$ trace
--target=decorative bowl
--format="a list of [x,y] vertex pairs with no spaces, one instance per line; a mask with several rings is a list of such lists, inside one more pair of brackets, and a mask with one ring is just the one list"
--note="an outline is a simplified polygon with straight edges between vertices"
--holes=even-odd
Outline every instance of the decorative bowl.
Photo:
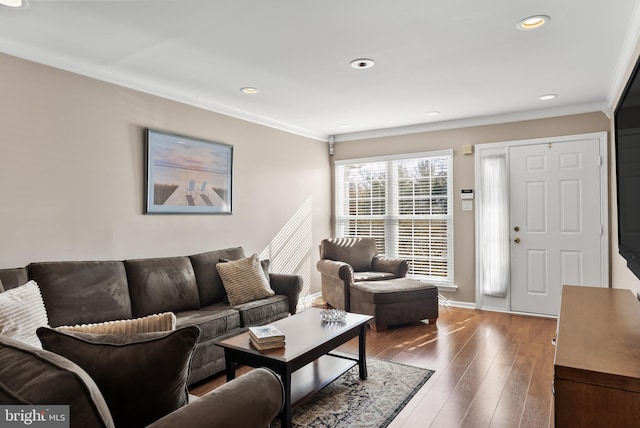
[[329,309],[325,310],[321,310],[320,314],[322,321],[327,322],[341,322],[345,321],[347,313],[343,310],[339,309]]

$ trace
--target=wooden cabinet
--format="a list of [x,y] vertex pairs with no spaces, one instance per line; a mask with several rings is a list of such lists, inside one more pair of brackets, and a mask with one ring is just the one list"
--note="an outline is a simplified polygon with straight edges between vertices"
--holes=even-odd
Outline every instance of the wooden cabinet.
[[589,428],[594,427],[627,427],[640,426],[640,303],[630,290],[571,286],[564,286],[558,324],[554,368],[554,407],[556,428],[573,427]]

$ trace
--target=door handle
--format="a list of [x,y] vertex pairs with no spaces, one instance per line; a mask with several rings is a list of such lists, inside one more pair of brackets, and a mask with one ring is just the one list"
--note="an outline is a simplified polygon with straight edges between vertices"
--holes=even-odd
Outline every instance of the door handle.
[[514,240],[514,241],[516,244],[520,243],[520,238],[518,237],[517,236]]

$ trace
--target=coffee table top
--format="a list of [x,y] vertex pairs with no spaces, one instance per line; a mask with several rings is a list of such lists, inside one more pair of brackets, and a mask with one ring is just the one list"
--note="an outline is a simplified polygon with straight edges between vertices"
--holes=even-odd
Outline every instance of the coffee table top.
[[372,318],[371,316],[352,313],[348,313],[344,322],[337,322],[329,323],[322,321],[320,315],[321,309],[315,308],[310,308],[292,316],[270,323],[285,334],[286,347],[259,351],[250,345],[249,334],[245,332],[218,342],[219,346],[259,355],[286,362],[294,359],[336,338],[345,333],[358,328]]

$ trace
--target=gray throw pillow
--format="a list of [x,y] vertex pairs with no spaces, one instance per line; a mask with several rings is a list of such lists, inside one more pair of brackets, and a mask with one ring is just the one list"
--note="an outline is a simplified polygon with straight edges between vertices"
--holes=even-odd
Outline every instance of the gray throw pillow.
[[191,360],[200,331],[198,327],[192,326],[168,332],[143,333],[131,335],[96,334],[64,332],[45,327],[38,328],[37,333],[45,349],[63,356],[80,366],[91,376],[104,396],[116,426],[121,427],[144,427],[188,403],[187,381],[190,373]]
[[98,428],[114,428],[114,424],[108,407],[98,387],[88,374],[76,364],[57,354],[38,348],[33,347],[19,340],[0,335],[0,405],[69,405],[71,428],[93,427]]

